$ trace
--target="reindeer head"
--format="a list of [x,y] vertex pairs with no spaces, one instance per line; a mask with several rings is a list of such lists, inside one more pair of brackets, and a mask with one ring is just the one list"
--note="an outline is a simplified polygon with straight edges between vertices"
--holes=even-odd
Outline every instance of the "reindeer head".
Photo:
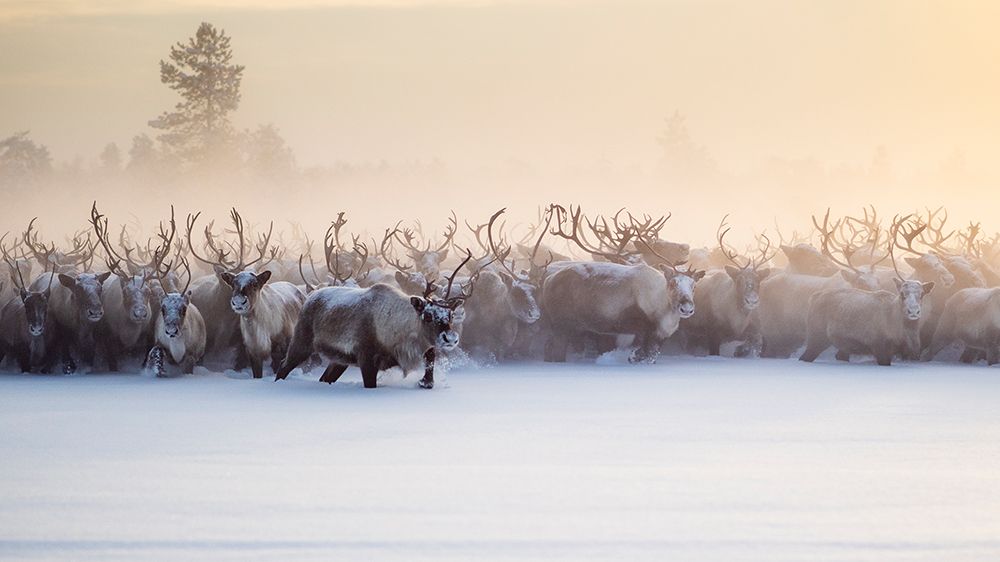
[[226,271],[221,273],[222,280],[233,290],[230,302],[231,308],[237,315],[244,316],[251,314],[260,292],[271,276],[271,271],[264,271],[258,274],[251,271],[243,271],[236,274]]
[[522,323],[533,324],[541,318],[541,310],[539,305],[537,295],[539,291],[538,287],[527,278],[520,276],[513,276],[506,272],[498,272],[507,287],[513,313]]
[[427,338],[434,342],[435,347],[448,352],[458,346],[459,340],[459,334],[454,330],[452,325],[455,320],[456,311],[457,307],[451,307],[442,302],[417,296],[411,296],[409,301],[420,318],[422,331]]
[[779,247],[788,260],[789,265],[788,269],[803,274],[827,277],[836,274],[839,269],[833,261],[813,246],[807,243],[799,243],[794,245],[783,245]]
[[917,277],[924,279],[933,279],[939,282],[946,288],[953,286],[956,281],[955,277],[948,269],[943,262],[938,256],[931,253],[925,253],[918,256],[904,258],[905,262],[912,267]]
[[933,290],[935,283],[933,282],[922,283],[915,280],[902,280],[897,278],[894,279],[899,295],[899,304],[906,320],[912,321],[916,321],[920,319],[922,311],[922,299]]
[[160,310],[165,335],[170,338],[180,337],[190,302],[190,290],[183,293],[170,293],[165,296],[161,302]]
[[20,297],[24,305],[24,309],[27,325],[28,334],[32,337],[38,337],[44,335],[48,313],[48,305],[50,294],[50,290],[40,291],[29,291],[21,288],[20,293]]
[[60,284],[71,291],[71,300],[83,320],[93,323],[99,322],[103,317],[104,312],[102,299],[104,282],[110,277],[111,271],[100,274],[83,273],[73,276],[61,273],[57,274]]
[[132,322],[141,324],[147,322],[151,316],[150,303],[152,292],[152,288],[146,275],[138,275],[130,277],[118,277],[123,297],[123,307],[128,312],[128,317]]
[[705,271],[682,271],[675,268],[662,268],[667,282],[668,296],[681,318],[689,318],[695,314],[694,290],[696,282],[705,276]]

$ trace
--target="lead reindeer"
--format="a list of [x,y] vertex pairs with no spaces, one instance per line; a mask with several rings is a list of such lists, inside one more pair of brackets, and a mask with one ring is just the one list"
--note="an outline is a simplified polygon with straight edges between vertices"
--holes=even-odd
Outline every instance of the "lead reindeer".
[[546,280],[541,302],[542,314],[550,334],[545,346],[545,362],[565,362],[570,343],[587,335],[632,335],[637,347],[629,358],[630,362],[654,361],[662,343],[676,331],[682,318],[689,318],[695,313],[694,291],[696,282],[704,276],[704,271],[680,271],[674,265],[658,270],[645,264],[625,265],[627,257],[606,252],[589,244],[582,235],[582,210],[552,205],[557,220],[552,234],[571,241],[590,254],[601,254],[608,262],[569,262],[561,264]]
[[896,274],[894,282],[897,291],[867,291],[854,288],[823,291],[810,298],[806,349],[800,357],[802,361],[811,362],[832,345],[837,348],[836,360],[849,361],[852,354],[873,355],[879,365],[888,366],[896,354],[905,358],[916,358],[920,351],[920,323],[923,311],[922,300],[934,289],[935,283],[904,279],[897,267],[893,250],[900,235],[910,235],[903,228],[906,218],[897,218],[891,227],[888,249]]
[[203,358],[206,348],[206,332],[204,319],[195,305],[191,303],[189,288],[192,276],[189,263],[181,257],[181,266],[187,271],[187,282],[181,290],[167,293],[161,302],[154,329],[154,345],[150,350],[147,357],[147,366],[157,378],[166,376],[165,361],[178,365],[182,374],[191,374],[194,368]]
[[774,256],[767,254],[770,250],[770,240],[763,236],[764,245],[759,249],[760,259],[747,258],[743,264],[737,260],[738,253],[726,245],[724,239],[729,230],[724,218],[717,232],[719,248],[726,256],[730,263],[722,270],[711,272],[696,287],[694,297],[697,312],[683,323],[683,331],[689,345],[702,341],[706,342],[709,355],[719,355],[722,343],[739,339],[742,343],[735,353],[739,356],[753,355],[760,349],[760,334],[754,323],[754,313],[760,303],[759,291],[761,282],[770,275],[770,269],[763,266]]
[[423,367],[424,375],[418,384],[424,388],[433,388],[437,353],[454,350],[459,342],[459,335],[452,326],[457,311],[469,294],[451,297],[455,277],[460,267],[451,275],[444,298],[435,297],[429,284],[424,296],[408,296],[388,285],[378,284],[368,288],[332,287],[317,290],[310,294],[304,306],[286,357],[276,374],[275,380],[285,379],[291,371],[317,352],[330,362],[319,381],[331,384],[337,381],[350,364],[361,368],[364,388],[376,388],[378,372],[397,366],[406,374]]

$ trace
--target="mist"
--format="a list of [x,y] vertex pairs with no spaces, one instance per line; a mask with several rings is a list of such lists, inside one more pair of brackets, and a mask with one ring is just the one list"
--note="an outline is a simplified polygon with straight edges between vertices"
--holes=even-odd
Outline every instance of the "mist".
[[[601,213],[624,207],[657,215],[674,213],[664,235],[697,243],[710,242],[722,214],[747,229],[806,229],[810,215],[831,206],[844,213],[872,203],[890,213],[948,205],[954,220],[988,220],[996,211],[997,166],[1000,78],[991,68],[1000,51],[992,26],[1000,9],[992,3],[828,2],[533,2],[307,3],[284,8],[190,3],[64,3],[48,9],[15,3],[0,18],[0,49],[20,55],[0,59],[0,129],[4,136],[23,130],[51,152],[53,174],[27,187],[5,180],[0,189],[17,203],[0,210],[0,229],[20,229],[31,216],[44,215],[47,229],[72,231],[84,223],[91,200],[117,214],[129,212],[146,221],[163,216],[169,206],[221,216],[234,204],[254,219],[323,224],[339,211],[348,211],[356,227],[377,231],[398,219],[443,223],[450,209],[478,219],[505,205],[514,217],[531,220],[540,204],[573,201]],[[100,151],[112,141],[121,149],[125,167],[130,140],[137,134],[157,135],[146,123],[178,102],[177,94],[159,82],[159,64],[174,43],[187,39],[204,20],[231,35],[235,63],[246,66],[239,109],[231,116],[238,130],[273,123],[294,155],[294,172],[275,180],[220,172],[199,176],[166,173],[163,179],[98,173]],[[689,144],[671,154],[659,141],[674,115],[682,116]]]

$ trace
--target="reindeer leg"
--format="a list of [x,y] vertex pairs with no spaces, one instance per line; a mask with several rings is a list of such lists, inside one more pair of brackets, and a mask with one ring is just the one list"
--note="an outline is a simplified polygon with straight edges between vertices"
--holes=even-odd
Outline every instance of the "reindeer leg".
[[326,383],[331,384],[335,383],[342,375],[348,367],[347,365],[343,365],[331,362],[328,366],[319,380]]
[[708,334],[708,354],[711,356],[719,356],[721,349],[721,338],[715,333],[713,332]]
[[153,346],[148,353],[146,362],[151,372],[157,377],[165,377],[164,358],[164,349],[159,346]]
[[884,348],[877,348],[872,351],[876,359],[877,364],[881,366],[890,366],[892,361],[893,355],[892,351],[883,347]]
[[16,350],[15,355],[19,367],[22,373],[30,373],[32,370],[31,366],[30,353],[26,350]]
[[426,352],[424,356],[425,372],[423,377],[418,384],[423,388],[429,389],[433,388],[434,382],[434,371],[436,356],[436,350],[432,347]]
[[377,387],[377,382],[378,368],[373,358],[366,358],[364,361],[360,362],[360,367],[362,372],[363,382],[365,388],[373,389]]
[[181,373],[186,374],[193,374],[193,372],[196,362],[193,357],[188,356],[183,359],[180,366]]
[[1000,362],[1000,346],[997,341],[993,341],[988,344],[986,351],[986,360],[988,365],[991,366],[999,362]]
[[851,353],[838,349],[836,353],[835,357],[837,361],[850,362]]
[[568,342],[566,335],[560,332],[553,332],[545,343],[544,358],[544,362],[565,362],[567,354]]
[[263,360],[260,358],[251,355],[249,358],[251,368],[254,379],[261,379],[263,375]]

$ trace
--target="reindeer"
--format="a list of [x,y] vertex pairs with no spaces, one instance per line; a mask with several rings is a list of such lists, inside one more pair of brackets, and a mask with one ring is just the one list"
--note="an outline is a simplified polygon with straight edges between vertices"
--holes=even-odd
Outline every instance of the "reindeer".
[[[27,373],[35,371],[46,373],[50,371],[56,360],[55,350],[56,330],[48,306],[51,294],[51,285],[47,286],[41,292],[27,289],[18,261],[10,256],[0,241],[3,258],[11,270],[11,278],[19,295],[9,299],[0,312],[0,362],[8,353],[14,356],[21,371]],[[51,284],[53,276],[48,277]]]
[[760,284],[770,273],[770,269],[762,266],[770,260],[770,240],[763,236],[764,246],[760,249],[760,259],[748,259],[742,264],[737,261],[737,252],[726,245],[724,238],[730,230],[724,219],[717,232],[717,237],[720,250],[725,253],[730,263],[724,269],[709,273],[702,282],[697,285],[694,296],[697,313],[684,321],[683,330],[689,345],[698,340],[706,340],[709,355],[719,355],[721,343],[737,339],[744,340],[736,354],[742,356],[752,354],[759,349],[760,335],[754,323],[754,313],[760,302],[759,292]]
[[243,348],[239,317],[234,313],[230,305],[232,288],[221,279],[224,272],[239,273],[254,267],[262,267],[278,256],[278,249],[270,246],[273,222],[266,235],[259,236],[254,247],[258,257],[247,262],[247,247],[245,226],[241,215],[234,207],[230,212],[230,219],[234,228],[233,232],[238,238],[237,244],[219,241],[213,233],[211,224],[205,227],[204,236],[208,253],[204,256],[198,254],[192,239],[192,233],[200,214],[188,215],[186,231],[187,246],[191,256],[212,269],[213,274],[194,279],[191,283],[191,301],[201,313],[206,323],[207,352],[220,352],[235,348],[237,352],[236,368],[244,367],[245,352]]
[[[94,244],[77,242],[72,260],[73,269],[66,265],[65,258],[61,264],[59,256],[69,255],[57,250],[54,244],[49,247],[39,243],[36,234],[32,234],[34,218],[22,236],[24,243],[35,255],[37,260],[53,270],[41,275],[32,282],[29,291],[34,292],[50,291],[48,305],[57,330],[56,343],[62,358],[64,374],[75,372],[77,367],[75,355],[86,364],[93,365],[95,354],[95,331],[104,314],[103,297],[103,285],[112,273],[106,272],[98,274],[86,272],[72,273],[77,265],[88,269],[93,260]],[[83,247],[89,248],[89,254],[84,253]],[[55,285],[53,277],[60,282]],[[66,274],[59,271],[71,271]],[[74,238],[81,239],[79,234]]]
[[902,230],[905,217],[901,220],[897,217],[890,230],[889,254],[896,274],[895,281],[896,293],[881,290],[869,291],[853,288],[822,291],[810,298],[806,349],[800,357],[801,361],[812,362],[831,345],[837,346],[836,360],[849,361],[852,354],[874,354],[878,365],[889,366],[895,354],[901,355],[904,359],[918,357],[920,350],[920,324],[923,312],[922,301],[935,287],[935,283],[904,279],[897,266],[893,250],[898,246],[898,235],[908,236],[913,233]]
[[418,382],[422,388],[433,388],[436,353],[454,350],[459,342],[459,335],[452,327],[456,314],[469,294],[465,292],[455,297],[451,296],[455,276],[460,268],[456,268],[449,280],[444,298],[435,297],[429,284],[423,296],[407,296],[391,286],[379,283],[368,288],[332,287],[317,290],[308,296],[286,356],[274,380],[284,380],[291,371],[318,352],[330,361],[319,381],[331,384],[336,382],[350,364],[360,366],[364,388],[376,388],[378,372],[397,366],[406,374],[423,366],[425,376]]
[[[486,226],[487,233],[486,256],[478,260],[478,266],[473,274],[477,290],[464,304],[465,314],[460,333],[466,349],[482,348],[489,349],[498,360],[514,345],[522,326],[529,326],[537,322],[541,315],[537,296],[540,290],[540,282],[527,274],[516,272],[514,267],[506,263],[513,249],[506,244],[502,237],[498,241],[493,232],[496,221],[507,209],[502,209],[493,214]],[[469,251],[470,264],[472,257]]]
[[[105,315],[98,327],[98,339],[104,349],[109,370],[116,373],[120,355],[139,350],[146,351],[152,338],[153,318],[152,311],[164,294],[163,285],[171,286],[173,282],[164,275],[158,275],[165,259],[169,256],[176,232],[176,224],[172,207],[168,233],[161,222],[159,230],[160,245],[151,252],[150,262],[142,265],[132,260],[131,255],[138,252],[132,247],[124,247],[125,257],[118,253],[109,238],[108,219],[99,213],[95,202],[91,211],[91,223],[98,241],[107,255],[107,266],[112,275],[104,282],[103,293]],[[130,271],[124,271],[121,263],[127,263]]]
[[[291,337],[299,311],[306,297],[294,284],[280,281],[268,284],[272,272],[266,270],[256,273],[248,268],[266,258],[272,229],[257,242],[259,257],[251,262],[245,262],[245,231],[241,217],[234,208],[231,215],[238,241],[238,246],[229,245],[231,251],[236,252],[238,257],[236,262],[222,262],[228,253],[216,250],[220,260],[215,262],[199,257],[192,248],[192,255],[201,261],[215,265],[217,274],[202,283],[202,288],[196,285],[205,278],[194,281],[191,300],[199,310],[203,309],[196,297],[199,288],[206,305],[204,309],[213,313],[226,314],[219,307],[220,296],[225,295],[225,287],[229,288],[227,301],[230,309],[238,317],[239,332],[254,378],[263,378],[263,360],[271,356],[273,369],[278,366]],[[196,219],[197,215],[189,218],[188,231],[189,240]],[[234,367],[238,368],[242,365],[239,356]],[[271,252],[272,259],[278,252],[274,248]],[[216,277],[224,286],[217,286]]]
[[449,248],[453,243],[457,228],[457,218],[453,211],[445,233],[443,242],[432,249],[431,241],[427,241],[425,247],[421,248],[416,241],[418,232],[422,237],[422,228],[418,225],[417,234],[411,229],[405,229],[396,232],[397,238],[404,247],[408,250],[409,256],[415,265],[415,269],[427,279],[435,279],[439,277],[442,265],[448,257]]
[[191,301],[189,288],[192,276],[189,263],[181,257],[180,265],[187,271],[187,281],[182,290],[166,294],[161,302],[154,329],[154,345],[148,352],[146,364],[156,377],[166,377],[165,359],[179,366],[182,374],[191,374],[196,364],[201,361],[206,349],[206,331],[204,319],[198,309]]
[[[804,344],[808,317],[808,307],[801,306],[813,295],[822,291],[854,287],[863,290],[875,291],[879,289],[879,279],[874,269],[879,262],[863,267],[855,267],[853,259],[859,249],[850,242],[846,242],[838,249],[843,259],[837,257],[832,248],[836,232],[839,228],[840,221],[830,226],[828,210],[821,226],[814,215],[813,222],[821,237],[821,249],[815,252],[840,270],[835,268],[835,274],[823,276],[793,272],[793,259],[785,271],[772,275],[761,283],[759,315],[760,327],[763,344],[761,355],[765,357],[788,357]],[[874,247],[878,247],[876,234]]]
[[628,260],[625,256],[604,251],[588,243],[581,233],[582,211],[552,205],[557,220],[552,234],[571,241],[587,252],[601,254],[608,262],[569,262],[561,264],[546,279],[541,301],[542,316],[551,332],[545,347],[545,360],[551,362],[565,362],[569,342],[587,334],[634,336],[637,347],[630,358],[631,362],[654,361],[662,343],[676,331],[682,318],[691,318],[695,310],[693,295],[696,282],[705,275],[700,271],[680,271],[675,264],[656,269],[645,264],[625,265]]

